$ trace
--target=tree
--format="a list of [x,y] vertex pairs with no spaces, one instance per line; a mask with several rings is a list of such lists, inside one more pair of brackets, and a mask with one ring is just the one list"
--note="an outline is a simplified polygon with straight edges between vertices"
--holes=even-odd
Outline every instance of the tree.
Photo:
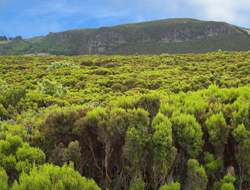
[[65,149],[63,154],[63,158],[62,160],[67,162],[69,161],[73,161],[76,166],[76,170],[80,172],[81,174],[81,166],[82,168],[81,161],[82,161],[81,154],[81,147],[79,147],[79,142],[77,141],[73,142],[70,142],[69,147]]
[[248,178],[248,184],[250,185],[249,179],[250,175],[249,171],[250,169],[250,131],[246,130],[244,124],[241,124],[235,129],[234,130],[232,134],[233,134],[233,136],[238,143],[238,144],[236,147],[236,159],[238,163],[239,167],[239,171],[240,185],[239,189],[241,190],[244,177]]
[[204,168],[201,166],[200,165],[198,161],[194,159],[190,159],[188,162],[188,176],[191,180],[191,184],[192,190],[205,190],[207,185],[207,176]]
[[206,173],[208,177],[211,177],[212,181],[210,182],[209,180],[209,183],[213,184],[213,181],[216,180],[217,176],[216,177],[216,172],[220,169],[222,165],[221,162],[221,158],[219,157],[218,156],[216,160],[214,159],[214,155],[207,152],[203,153],[205,154],[205,158],[204,158],[206,165],[205,163],[204,167],[206,171]]
[[214,147],[218,147],[218,146],[226,143],[226,140],[229,133],[229,128],[226,123],[226,121],[221,111],[219,114],[212,115],[208,120],[207,118],[206,125],[208,129],[208,132],[210,136],[209,139],[210,143],[214,145]]
[[230,128],[230,126],[228,126],[222,112],[217,113],[219,114],[215,114],[206,120],[206,126],[208,130],[209,138],[209,142],[215,147],[216,151],[216,157],[220,156],[223,164],[224,160],[224,153],[225,145],[227,142],[227,138],[229,134]]
[[233,183],[235,182],[236,178],[231,175],[231,173],[227,173],[227,175],[225,175],[223,179],[214,183],[213,188],[215,190],[233,190],[235,189]]
[[77,172],[74,170],[74,166],[72,162],[69,165],[65,164],[62,168],[58,166],[55,166],[51,164],[47,164],[39,166],[37,166],[33,165],[33,167],[29,173],[29,174],[25,172],[22,172],[19,179],[19,184],[15,181],[11,189],[14,190],[30,190],[34,189],[41,190],[46,189],[50,190],[55,189],[72,189],[95,190],[100,190],[100,189],[96,184],[93,179],[90,180],[83,177]]
[[23,141],[21,137],[17,136],[12,136],[11,134],[7,134],[6,139],[0,141],[0,167],[2,167],[8,172],[16,169],[16,171],[20,172],[23,170],[27,172],[32,168],[32,164],[34,163],[39,164],[43,164],[45,161],[45,155],[40,149],[36,148],[30,147],[28,143],[23,143]]
[[187,151],[187,152],[191,157],[195,158],[202,152],[202,148],[204,144],[204,142],[202,139],[203,133],[201,127],[196,121],[196,120],[193,115],[177,114],[173,113],[172,119],[173,129],[177,134],[177,136],[178,144]]
[[177,153],[177,152],[176,148],[172,146],[172,125],[168,118],[163,115],[162,113],[158,113],[154,119],[153,118],[152,124],[153,134],[151,142],[150,142],[153,159],[152,167],[154,176],[154,182],[157,188],[159,183],[164,184],[165,180],[168,170],[171,166],[173,161],[174,160]]
[[147,151],[145,150],[145,146],[148,142],[150,138],[147,127],[149,123],[148,114],[149,113],[144,110],[139,108],[136,110],[137,109],[131,110],[127,110],[130,115],[129,122],[130,124],[126,132],[126,136],[125,145],[123,149],[123,154],[126,159],[128,159],[131,164],[131,167],[127,167],[128,170],[131,175],[132,179],[132,183],[135,183],[140,175],[142,170],[144,161],[147,154]]

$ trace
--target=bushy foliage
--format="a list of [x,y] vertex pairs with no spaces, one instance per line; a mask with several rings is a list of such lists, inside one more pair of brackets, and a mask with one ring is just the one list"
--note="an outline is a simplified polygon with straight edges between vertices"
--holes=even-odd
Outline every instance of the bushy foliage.
[[173,124],[173,129],[177,134],[178,142],[183,148],[187,150],[188,154],[190,154],[191,157],[195,158],[201,153],[203,145],[204,145],[204,140],[202,139],[203,133],[200,125],[197,123],[195,118],[191,115],[179,114],[181,115],[175,114],[173,114],[172,122]]
[[7,82],[1,79],[0,80],[0,92],[2,92],[6,90],[7,90],[8,86],[6,83]]
[[227,127],[226,121],[221,111],[220,113],[212,116],[208,119],[207,118],[206,124],[210,136],[209,139],[210,143],[214,145],[216,147],[218,147],[219,144],[225,144],[226,142],[227,136],[229,135],[229,131],[230,129],[228,125]]
[[204,159],[206,163],[204,166],[205,170],[206,170],[206,174],[209,176],[215,173],[221,166],[221,159],[219,156],[215,161],[213,154],[211,154],[207,152],[203,153],[205,154],[205,158]]
[[175,64],[175,61],[172,59],[166,59],[164,62],[165,65],[171,65]]
[[126,132],[126,140],[125,145],[123,151],[124,157],[129,160],[130,163],[131,161],[132,167],[128,170],[131,170],[131,173],[134,180],[136,180],[143,166],[144,159],[147,152],[143,151],[147,142],[150,140],[150,136],[148,132],[147,127],[149,123],[148,114],[148,112],[139,108],[136,110],[129,110],[129,114],[130,113],[132,117],[129,118],[130,122],[129,121],[129,126]]
[[[33,56],[10,56],[0,57],[0,75],[6,88],[0,92],[0,165],[7,173],[10,184],[19,177],[22,171],[28,173],[35,163],[37,168],[45,162],[54,164],[62,167],[64,163],[74,162],[74,169],[82,175],[95,180],[101,188],[117,189],[121,188],[128,189],[134,185],[146,189],[158,189],[172,179],[183,188],[190,182],[189,171],[195,182],[194,187],[200,188],[201,184],[205,184],[205,173],[208,177],[207,188],[212,188],[214,182],[219,182],[230,167],[236,178],[234,185],[236,189],[248,189],[250,182],[249,165],[250,151],[250,119],[249,114],[250,110],[249,63],[249,52],[218,52],[206,54],[164,55],[113,56],[87,55],[74,57],[48,56],[43,57]],[[47,69],[50,64],[61,60],[72,61],[76,63],[83,63],[79,69],[61,68],[52,73]],[[175,64],[164,65],[166,59],[174,60]],[[198,162],[193,161],[188,165],[189,158],[196,158]],[[231,188],[233,184],[225,184],[223,188]],[[205,166],[203,170],[199,162]]]
[[7,175],[5,170],[1,167],[0,168],[0,186],[2,190],[8,190],[9,189],[8,180],[8,175]]
[[169,185],[166,184],[159,188],[159,190],[180,190],[180,184],[178,182],[174,183],[175,182],[171,182],[171,184]]
[[6,108],[7,110],[10,105],[14,107],[17,106],[18,102],[23,98],[24,98],[26,93],[26,89],[25,87],[21,87],[20,86],[16,87],[8,88],[7,90],[3,91],[1,91],[0,96],[0,103],[4,106],[5,110]]
[[79,66],[75,66],[75,63],[72,61],[61,60],[61,61],[52,62],[50,66],[48,66],[48,70],[51,71],[56,71],[57,69],[68,68],[73,69],[77,69],[81,68]]
[[236,178],[231,175],[231,173],[227,173],[227,175],[225,175],[223,179],[214,183],[213,188],[216,190],[233,190],[235,189],[233,183],[235,182]]
[[72,161],[76,164],[78,164],[81,160],[81,147],[79,147],[79,142],[77,141],[73,142],[70,142],[70,143],[67,149],[64,150],[63,157],[63,161]]
[[201,167],[198,161],[194,159],[190,159],[188,162],[188,175],[190,179],[191,177],[191,185],[192,189],[197,190],[204,190],[206,189],[207,181],[208,181],[206,173],[202,165]]
[[42,83],[38,83],[38,86],[36,90],[39,93],[46,94],[54,97],[58,97],[59,96],[64,95],[68,92],[67,88],[65,88],[60,84],[59,84],[55,81],[51,81],[48,79],[43,79]]
[[172,146],[172,125],[168,118],[163,115],[164,114],[158,113],[153,120],[152,124],[152,128],[154,133],[152,136],[152,140],[150,144],[151,145],[153,160],[153,172],[155,176],[155,184],[156,184],[164,179],[165,178],[161,176],[163,176],[167,175],[167,173],[173,162],[177,153],[177,152],[176,148]]
[[48,164],[47,164],[37,167],[34,165],[29,174],[24,172],[20,175],[19,182],[19,184],[17,181],[13,184],[12,189],[15,190],[41,189],[73,189],[94,190],[98,190],[100,189],[96,184],[93,179],[89,180],[82,176],[74,170],[74,167],[72,163],[68,165],[65,164],[61,169],[59,166],[55,166]]
[[36,148],[30,147],[28,143],[23,143],[23,141],[21,137],[17,136],[12,136],[11,134],[7,134],[6,139],[4,140],[0,140],[0,167],[3,167],[6,171],[10,171],[14,169],[16,169],[19,173],[23,170],[27,172],[32,168],[33,163],[39,164],[43,164],[45,161],[45,155],[40,149]]
[[144,190],[146,186],[146,185],[141,179],[137,179],[135,183],[131,184],[130,188],[128,189],[133,190]]

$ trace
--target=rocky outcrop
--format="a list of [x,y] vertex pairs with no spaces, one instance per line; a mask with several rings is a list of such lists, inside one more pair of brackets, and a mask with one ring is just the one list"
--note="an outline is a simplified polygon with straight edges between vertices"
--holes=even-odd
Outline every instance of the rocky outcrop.
[[147,34],[142,30],[143,31],[140,31],[141,36],[142,34],[142,41],[145,42],[150,42],[151,40],[149,35]]
[[[217,27],[213,25],[206,25],[205,28],[185,28],[184,30],[182,29],[175,28],[173,33],[166,33],[164,37],[161,40],[162,44],[163,43],[180,42],[189,41],[195,40],[207,37],[218,36],[226,35],[229,36],[234,36],[235,34],[235,32],[229,27],[224,24],[222,24],[218,27]],[[199,32],[199,33],[197,32],[198,30]]]
[[219,36],[224,35],[233,36],[235,35],[234,31],[230,28],[228,26],[224,25],[221,24],[220,27],[216,28],[215,28],[212,26],[208,25],[205,27],[205,31],[203,32],[208,36],[206,37],[213,36]]
[[18,36],[14,37],[9,37],[9,40],[16,40],[14,41],[22,40],[22,37],[21,36]]
[[109,50],[111,50],[111,47],[106,47],[115,44],[120,44],[125,43],[125,39],[119,34],[112,31],[108,31],[108,29],[103,29],[105,30],[99,29],[101,30],[100,33],[97,34],[93,36],[90,40],[90,42],[88,46],[88,53],[90,53],[94,50],[98,52],[103,52]]
[[4,35],[5,36],[0,36],[0,41],[7,41],[8,40],[6,36]]
[[14,36],[14,40],[22,40],[22,37],[20,36],[16,36],[15,38]]

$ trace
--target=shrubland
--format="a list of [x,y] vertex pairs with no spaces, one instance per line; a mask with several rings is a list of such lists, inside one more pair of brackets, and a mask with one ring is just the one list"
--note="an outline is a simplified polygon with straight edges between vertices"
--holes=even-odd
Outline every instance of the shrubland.
[[250,87],[249,83],[250,61],[250,52],[224,52],[220,51],[206,54],[163,54],[159,56],[152,55],[130,56],[115,56],[91,55],[69,57],[65,56],[47,56],[43,57],[33,56],[4,56],[0,57],[0,167],[0,184],[4,189],[155,189],[247,189],[250,185],[250,150],[249,146],[250,128]]

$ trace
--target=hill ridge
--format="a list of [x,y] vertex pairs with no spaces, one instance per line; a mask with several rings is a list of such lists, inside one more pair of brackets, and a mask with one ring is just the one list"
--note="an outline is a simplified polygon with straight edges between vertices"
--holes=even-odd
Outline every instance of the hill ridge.
[[204,53],[218,50],[219,49],[230,51],[245,51],[249,50],[250,44],[250,36],[247,31],[239,27],[223,22],[207,21],[203,21],[195,19],[185,18],[172,18],[153,21],[135,23],[123,24],[107,27],[102,27],[95,29],[91,29],[87,28],[70,30],[54,33],[50,32],[49,35],[5,43],[0,43],[0,55],[15,55],[35,53],[47,53],[57,55],[69,55],[92,54],[133,54],[137,53],[142,54],[180,53]]

